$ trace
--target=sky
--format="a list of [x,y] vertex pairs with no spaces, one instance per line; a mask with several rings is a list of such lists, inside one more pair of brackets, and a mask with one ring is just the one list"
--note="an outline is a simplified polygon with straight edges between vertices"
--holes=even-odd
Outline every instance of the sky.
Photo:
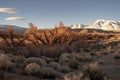
[[120,20],[120,0],[0,0],[0,24],[6,24],[19,26],[24,27],[30,27],[27,25],[31,22],[35,25],[39,27],[40,28],[48,28],[52,27],[56,25],[61,21],[66,25],[69,26],[73,24],[82,23],[87,25],[88,24],[92,23],[97,20],[99,19],[112,20]]

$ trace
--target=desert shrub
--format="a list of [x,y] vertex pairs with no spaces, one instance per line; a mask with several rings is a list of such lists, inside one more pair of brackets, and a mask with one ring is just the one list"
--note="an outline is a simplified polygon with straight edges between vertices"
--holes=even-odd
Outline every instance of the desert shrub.
[[59,58],[59,63],[62,65],[68,63],[71,57],[72,57],[71,54],[65,53],[61,54],[61,56]]
[[93,59],[91,55],[87,53],[75,53],[75,55],[74,55],[77,61],[78,60],[80,62],[87,62],[92,60]]
[[70,45],[68,44],[63,44],[59,45],[55,45],[59,47],[61,53],[70,53],[71,51]]
[[27,65],[26,64],[25,70],[29,75],[32,74],[39,73],[39,71],[41,67],[39,64],[35,63],[31,63]]
[[77,53],[75,52],[79,52],[80,48],[86,46],[82,43],[85,41],[75,41],[77,42],[73,42],[70,46],[70,52]]
[[41,52],[42,47],[36,47],[32,45],[28,46],[27,46],[19,48],[18,49],[16,53],[16,55],[22,55],[26,57],[38,57],[42,56],[42,50]]
[[10,39],[12,46],[15,46],[14,37],[14,28],[10,27],[7,27],[8,35]]
[[60,66],[59,66],[55,69],[58,71],[64,73],[68,73],[72,70],[71,69],[68,65],[62,65]]
[[85,80],[81,77],[83,77],[83,73],[80,71],[75,71],[77,72],[72,72],[67,74],[66,76],[65,74],[64,80]]
[[47,46],[41,51],[43,52],[43,56],[52,57],[50,58],[59,57],[61,53],[59,47],[57,46]]
[[109,52],[114,48],[112,46],[108,46],[107,48],[107,52],[108,50]]
[[68,63],[68,65],[69,67],[74,69],[78,69],[79,63],[76,59],[71,59]]
[[5,51],[4,50],[0,50],[0,54],[5,54]]
[[26,70],[27,74],[34,76],[36,76],[40,78],[49,79],[54,79],[56,77],[62,77],[63,75],[63,73],[58,72],[52,68],[50,67],[43,67],[36,63],[32,63],[28,64],[25,68],[25,72]]
[[58,58],[62,59],[67,58],[71,58],[72,57],[71,53],[62,53],[60,57]]
[[62,78],[63,78],[64,74],[53,69],[54,68],[47,67],[43,67],[39,70],[41,71],[39,71],[43,78],[48,79],[55,79],[55,77]]
[[50,67],[56,70],[57,71],[64,73],[66,73],[70,72],[70,67],[69,69],[68,65],[60,65],[59,63],[55,62],[50,62],[48,65],[48,67]]
[[18,63],[23,63],[26,59],[24,56],[20,55],[16,56],[15,57],[15,62]]
[[78,60],[76,60],[73,54],[71,54],[65,53],[61,55],[60,58],[59,63],[62,65],[68,65],[70,68],[77,69],[79,64]]
[[97,68],[97,64],[96,63],[94,64],[90,64],[90,65],[83,68],[83,70],[84,76],[90,77],[88,78],[91,80],[105,80],[105,75],[101,70]]
[[47,67],[43,67],[36,63],[31,63],[27,65],[26,64],[25,70],[28,75],[36,76],[37,77],[42,78],[51,79],[55,78],[56,72],[54,69]]
[[30,46],[26,46],[24,47],[18,48],[16,53],[14,54],[17,55],[22,55],[26,57],[39,57],[44,56],[52,58],[57,57],[59,57],[62,53],[69,52],[70,52],[69,47],[70,46],[64,45],[42,45],[38,47],[31,45]]
[[[28,46],[19,48],[15,54],[18,55],[22,55],[26,57],[38,57],[45,56],[51,58],[58,57],[62,54],[60,53],[68,52],[69,47],[70,46],[61,45],[43,45],[45,46],[42,45],[38,47],[34,46],[30,45],[32,46]],[[64,46],[65,46],[65,50],[64,47]]]
[[88,62],[92,60],[93,59],[95,58],[91,58],[93,57],[89,54],[85,53],[71,53],[73,54],[68,53],[64,53],[60,55],[62,56],[59,57],[59,63],[62,65],[67,65],[71,68],[74,69],[78,69],[80,65],[80,62]]
[[17,33],[13,30],[15,29],[10,26],[7,27],[7,32],[3,31],[0,31],[1,35],[0,33],[0,36],[4,41],[7,45],[7,46],[12,47],[17,47],[25,45],[24,44],[24,40],[25,40],[22,33]]
[[47,63],[48,64],[51,62],[55,61],[54,58],[50,58],[45,56],[41,56],[40,58],[45,60]]
[[72,32],[72,30],[70,28],[66,27],[65,27],[61,22],[59,26],[54,28],[55,29],[37,29],[37,28],[34,24],[30,23],[29,26],[30,24],[30,28],[29,29],[25,31],[24,35],[26,40],[30,42],[36,46],[40,45],[41,44],[46,45],[46,44],[50,45],[61,44],[65,43],[63,44],[70,44],[76,41],[79,41],[79,39],[83,39],[85,37],[83,36],[82,36],[76,33],[77,32]]
[[56,70],[59,66],[61,66],[59,63],[55,62],[50,62],[48,65],[48,67],[50,67]]
[[0,68],[7,68],[5,69],[9,68],[13,68],[17,65],[11,61],[13,60],[8,56],[4,54],[0,54]]
[[55,73],[57,72],[53,69],[48,67],[42,67],[44,68],[40,69],[40,72],[44,79],[45,78],[50,78],[48,79],[52,78],[55,78]]
[[36,63],[40,65],[41,66],[47,66],[47,64],[45,60],[40,58],[32,57],[28,58],[24,61],[24,64],[23,62],[24,67],[29,64],[32,63]]

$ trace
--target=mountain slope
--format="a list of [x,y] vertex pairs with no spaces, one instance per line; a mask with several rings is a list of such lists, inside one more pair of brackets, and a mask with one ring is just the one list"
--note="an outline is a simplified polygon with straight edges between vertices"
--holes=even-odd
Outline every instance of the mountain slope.
[[[101,30],[106,30],[106,31],[120,31],[120,22],[119,21],[112,21],[112,20],[97,20],[97,21],[95,21],[94,23],[90,24],[83,27],[82,25],[78,25],[76,24],[76,25],[71,26],[72,29],[79,29],[79,28],[101,29]],[[77,25],[77,26],[76,25]]]
[[15,28],[13,29],[17,32],[23,32],[27,29],[22,27],[10,25],[0,25],[0,30],[5,31],[7,31],[7,27],[9,27],[9,26],[13,28]]

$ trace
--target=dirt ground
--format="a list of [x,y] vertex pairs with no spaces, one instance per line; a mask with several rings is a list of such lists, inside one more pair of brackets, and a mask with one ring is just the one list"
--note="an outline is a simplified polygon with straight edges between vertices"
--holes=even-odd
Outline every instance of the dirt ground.
[[102,55],[98,58],[99,68],[103,70],[102,71],[106,74],[106,76],[112,80],[120,80],[120,59],[115,59],[115,54],[108,54],[106,55]]

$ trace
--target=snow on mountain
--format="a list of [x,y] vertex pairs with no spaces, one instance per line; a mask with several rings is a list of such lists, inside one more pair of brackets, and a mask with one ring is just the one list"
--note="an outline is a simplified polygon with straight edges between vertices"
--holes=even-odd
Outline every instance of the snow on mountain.
[[83,28],[87,25],[81,24],[78,24],[70,26],[73,28],[71,29],[82,28]]
[[119,21],[105,20],[98,20],[93,23],[86,26],[84,25],[85,26],[81,26],[84,24],[80,25],[77,24],[70,27],[73,29],[84,28],[96,29],[99,29],[109,31],[120,31],[120,22]]

